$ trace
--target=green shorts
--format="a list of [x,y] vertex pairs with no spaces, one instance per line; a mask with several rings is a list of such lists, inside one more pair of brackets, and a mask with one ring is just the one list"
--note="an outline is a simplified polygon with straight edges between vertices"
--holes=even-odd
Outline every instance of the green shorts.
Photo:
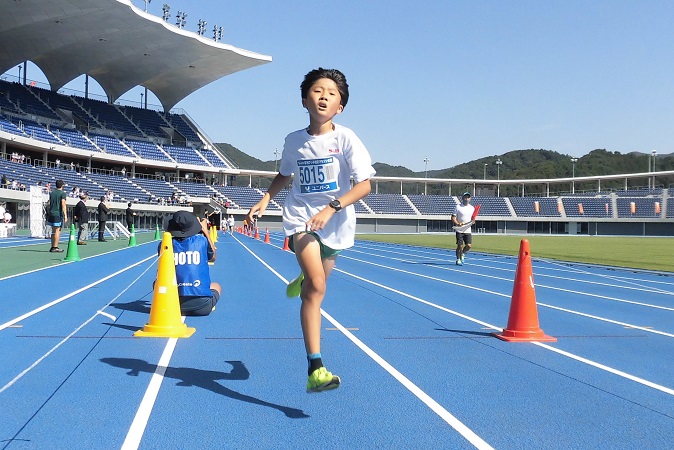
[[[308,232],[296,233],[299,234],[310,234],[314,236],[317,240],[319,244],[320,248],[320,253],[321,259],[325,259],[333,256],[337,256],[342,250],[336,250],[329,247],[323,244],[319,236],[314,232],[310,231]],[[289,246],[290,250],[294,253],[294,236],[291,236],[289,240]]]

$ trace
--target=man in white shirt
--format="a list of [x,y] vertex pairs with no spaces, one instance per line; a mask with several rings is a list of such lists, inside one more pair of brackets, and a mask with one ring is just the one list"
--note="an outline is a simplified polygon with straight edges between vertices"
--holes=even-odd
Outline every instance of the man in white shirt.
[[[451,216],[451,220],[455,226],[462,226],[471,221],[473,213],[475,209],[474,206],[470,205],[471,195],[469,192],[464,192],[462,196],[462,203],[456,206],[455,210]],[[462,266],[465,258],[465,254],[472,248],[472,231],[470,225],[467,229],[460,231],[456,231],[456,241],[457,245],[456,252],[456,265]]]

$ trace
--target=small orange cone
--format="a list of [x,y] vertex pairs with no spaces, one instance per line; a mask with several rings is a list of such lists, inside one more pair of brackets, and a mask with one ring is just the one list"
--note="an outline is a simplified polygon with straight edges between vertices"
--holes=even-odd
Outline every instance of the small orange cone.
[[265,236],[264,240],[264,243],[269,244],[270,244],[270,237],[269,232],[267,227],[266,230]]
[[289,239],[287,236],[284,240],[284,244],[282,250],[287,251],[289,251],[290,250],[289,245]]
[[184,338],[189,337],[197,330],[186,326],[182,321],[178,292],[171,234],[165,231],[162,240],[158,266],[157,277],[154,287],[154,291],[150,314],[149,323],[144,326],[143,330],[138,330],[133,334],[137,337],[153,337]]
[[255,227],[255,230],[254,239],[258,240],[260,239],[259,228],[257,227]]
[[501,334],[491,333],[498,338],[510,342],[527,342],[531,341],[548,342],[557,342],[556,338],[545,335],[539,324],[534,286],[530,251],[528,239],[521,240],[517,269],[515,278],[509,315],[507,327]]

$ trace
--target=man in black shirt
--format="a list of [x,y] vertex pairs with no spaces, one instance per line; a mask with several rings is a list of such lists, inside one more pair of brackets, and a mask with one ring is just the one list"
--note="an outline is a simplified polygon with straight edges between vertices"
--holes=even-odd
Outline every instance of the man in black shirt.
[[80,196],[80,201],[76,205],[73,212],[74,219],[78,224],[78,234],[77,245],[86,245],[85,241],[88,237],[88,224],[90,216],[85,203],[88,197],[86,193],[82,193]]
[[131,230],[131,226],[134,225],[135,220],[135,216],[137,216],[136,212],[132,210],[132,203],[130,202],[128,203],[128,207],[126,210],[126,224],[129,231]]
[[105,225],[108,218],[109,209],[105,203],[106,201],[106,197],[102,196],[99,203],[98,208],[98,219],[99,223],[98,236],[98,242],[106,242],[105,238],[104,240]]

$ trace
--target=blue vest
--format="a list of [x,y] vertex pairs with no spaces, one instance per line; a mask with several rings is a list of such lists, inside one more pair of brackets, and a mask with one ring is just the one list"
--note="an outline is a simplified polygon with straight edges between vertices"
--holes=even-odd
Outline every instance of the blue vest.
[[179,296],[205,296],[210,297],[212,294],[210,288],[211,281],[208,263],[209,253],[209,246],[207,238],[201,234],[199,234],[180,240],[175,238],[172,240]]

